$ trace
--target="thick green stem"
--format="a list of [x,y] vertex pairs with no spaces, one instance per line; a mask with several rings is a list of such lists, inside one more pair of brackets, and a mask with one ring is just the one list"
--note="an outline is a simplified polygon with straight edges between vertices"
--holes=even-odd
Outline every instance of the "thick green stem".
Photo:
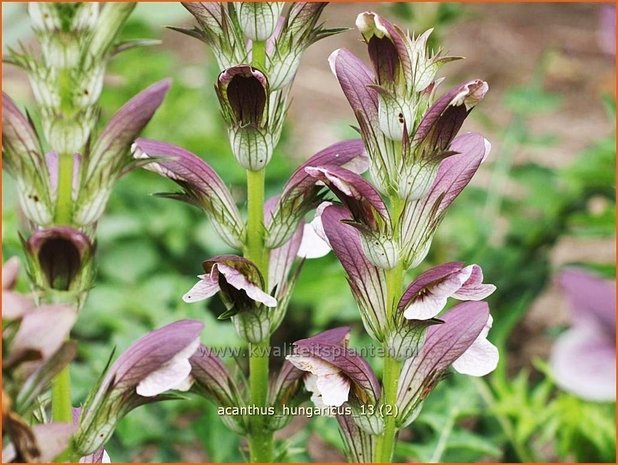
[[[248,211],[246,257],[254,262],[267,280],[268,274],[268,253],[264,246],[264,228],[263,223],[265,170],[259,171],[247,171]],[[267,407],[268,401],[269,359],[269,351],[270,343],[268,339],[258,344],[250,345],[249,377],[251,400],[251,404],[257,407]],[[272,446],[273,442],[272,433],[268,430],[262,415],[256,415],[251,418],[251,433],[249,438],[251,462],[272,462]]]
[[[388,346],[384,344],[384,363],[382,380],[383,390],[381,405],[385,426],[384,431],[377,440],[374,462],[387,463],[392,462],[398,431],[396,421],[397,409],[396,405],[398,384],[402,362],[390,356]],[[387,331],[395,331],[397,305],[401,295],[405,270],[400,261],[394,268],[386,272],[387,300]],[[394,195],[391,199],[391,216],[393,223],[394,239],[399,240],[399,223],[404,204],[400,198]]]
[[[251,404],[258,407],[267,407],[268,397],[269,357],[269,342],[267,341],[260,344],[252,344],[250,348],[251,352],[250,357],[250,388]],[[272,462],[273,433],[265,425],[265,418],[260,414],[253,416],[250,421],[251,425],[251,434],[249,439],[250,453],[251,462]]]
[[374,462],[385,463],[389,463],[392,461],[398,430],[396,424],[396,416],[397,410],[396,406],[398,382],[402,363],[395,359],[387,356],[384,360],[383,379],[383,384],[384,388],[383,393],[382,412],[384,417],[385,425],[384,432],[378,438]]
[[252,47],[252,66],[262,71],[265,71],[266,59],[266,41],[254,41]]
[[254,262],[261,272],[265,279],[267,279],[268,264],[266,259],[267,257],[267,252],[264,247],[264,194],[265,170],[255,171],[247,170],[247,205],[248,211],[247,230],[246,257]]
[[[264,230],[265,170],[255,171],[247,170],[247,206],[248,210],[247,231],[247,238],[245,252],[245,257],[254,262],[267,282],[268,278],[268,266],[269,254],[264,245]],[[251,404],[257,407],[268,407],[269,358],[270,340],[266,339],[259,344],[250,344],[249,379]],[[249,438],[250,458],[252,462],[271,462],[273,458],[273,433],[269,429],[264,416],[259,414],[253,416],[250,420],[251,429]],[[252,65],[259,69],[264,70],[266,57],[265,42],[255,41],[252,47]]]
[[52,380],[52,418],[54,422],[67,423],[72,423],[71,387],[69,367],[67,366]]
[[[54,220],[57,225],[70,224],[72,220],[72,213],[73,165],[73,154],[60,154],[58,162],[57,196]],[[69,367],[67,366],[52,380],[52,419],[56,422],[72,423],[71,385]]]
[[71,223],[72,219],[73,200],[72,196],[73,184],[73,154],[60,154],[58,161],[58,171],[57,194],[54,218],[55,225],[66,225]]

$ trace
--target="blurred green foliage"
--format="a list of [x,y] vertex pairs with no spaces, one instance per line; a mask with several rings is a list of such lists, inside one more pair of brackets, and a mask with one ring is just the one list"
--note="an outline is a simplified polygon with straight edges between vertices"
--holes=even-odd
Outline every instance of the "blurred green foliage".
[[[542,63],[532,81],[507,93],[503,107],[512,114],[508,127],[499,129],[486,120],[489,129],[499,134],[500,153],[492,153],[492,181],[487,189],[468,187],[453,206],[437,235],[426,267],[453,258],[479,264],[499,290],[489,299],[495,320],[491,336],[503,355],[498,371],[483,381],[455,375],[441,384],[426,402],[418,420],[402,434],[396,455],[400,460],[462,462],[482,461],[557,460],[614,461],[615,452],[615,404],[590,404],[557,390],[541,364],[513,373],[508,364],[510,354],[521,342],[516,330],[532,303],[553,276],[548,253],[562,236],[610,237],[615,231],[615,133],[596,143],[565,169],[554,170],[533,162],[514,164],[513,155],[524,147],[543,147],[556,143],[552,135],[531,132],[529,118],[539,114],[549,117],[560,109],[561,98],[544,90]],[[128,174],[116,187],[98,231],[98,284],[92,291],[74,332],[80,343],[79,359],[71,366],[75,400],[81,401],[107,361],[112,345],[120,351],[150,329],[184,317],[204,320],[203,343],[219,347],[241,344],[231,325],[216,319],[222,308],[216,298],[203,305],[186,305],[179,298],[193,283],[202,259],[228,251],[201,212],[186,205],[153,197],[152,193],[173,190],[172,184],[151,173],[139,171]],[[104,122],[129,98],[151,83],[169,76],[175,81],[165,102],[143,135],[183,146],[206,159],[229,184],[238,200],[244,198],[244,172],[233,162],[212,85],[218,70],[203,46],[190,44],[201,53],[197,65],[185,63],[167,44],[123,53],[109,67],[110,79],[101,99]],[[214,461],[237,462],[245,459],[238,436],[225,428],[212,405],[200,398],[188,397],[186,401],[149,405],[136,410],[123,420],[107,449],[114,461]],[[305,263],[284,325],[275,335],[273,344],[288,342],[337,324],[350,324],[355,328],[353,346],[369,344],[361,329],[358,313],[339,264],[331,255]],[[314,418],[297,433],[280,441],[280,460],[307,461],[311,458],[304,445],[315,436],[337,450],[342,448],[334,419]],[[3,250],[5,257],[21,254],[13,183],[4,173]],[[455,20],[462,11],[458,4],[432,5],[432,20],[402,2],[391,8],[411,21],[416,31]],[[286,155],[286,133],[268,169],[268,194],[276,194],[296,163]],[[122,33],[128,38],[161,36],[162,32],[136,13]],[[504,189],[507,183],[515,183],[522,193],[517,199],[507,196]],[[613,277],[615,268],[606,264],[587,264]],[[507,225],[498,243],[494,238],[498,223]],[[615,119],[615,105],[607,99],[608,116]]]

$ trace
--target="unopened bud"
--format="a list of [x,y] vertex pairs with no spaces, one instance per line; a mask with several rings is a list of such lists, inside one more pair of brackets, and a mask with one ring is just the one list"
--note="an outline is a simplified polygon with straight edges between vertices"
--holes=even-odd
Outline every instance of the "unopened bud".
[[404,166],[399,179],[399,195],[402,199],[411,200],[417,200],[425,197],[428,193],[436,177],[439,166],[439,162],[430,160],[421,160],[416,162],[407,164]]
[[243,32],[247,38],[256,41],[263,41],[269,38],[273,34],[284,4],[277,2],[242,2],[238,10],[239,23]]
[[389,270],[395,267],[399,260],[399,249],[394,239],[378,233],[373,233],[366,231],[361,231],[361,244],[366,257],[372,264],[383,269]]
[[404,127],[408,132],[412,126],[414,113],[412,105],[402,99],[398,99],[385,92],[380,92],[378,98],[378,108],[379,126],[384,135],[390,139],[396,141],[401,142],[404,136]]
[[254,171],[258,171],[264,168],[269,162],[272,156],[273,148],[273,142],[270,136],[253,127],[240,127],[230,129],[230,141],[234,155],[241,166],[246,169]]

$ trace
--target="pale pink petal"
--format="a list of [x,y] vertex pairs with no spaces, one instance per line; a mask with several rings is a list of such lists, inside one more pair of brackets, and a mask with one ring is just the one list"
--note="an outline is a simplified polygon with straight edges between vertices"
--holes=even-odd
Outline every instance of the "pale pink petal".
[[309,372],[317,376],[322,376],[341,372],[338,368],[316,357],[297,355],[289,355],[285,358],[300,370]]
[[234,268],[220,263],[216,265],[220,272],[224,275],[227,282],[236,289],[244,290],[249,297],[255,301],[262,303],[268,307],[277,307],[277,302],[275,298],[265,292],[257,286],[249,281],[243,274]]
[[482,331],[473,343],[452,365],[455,370],[462,374],[479,377],[487,374],[493,371],[497,366],[499,359],[499,353],[497,347],[487,340],[487,335],[493,324],[493,317],[490,315]]
[[2,267],[2,289],[4,290],[13,289],[16,283],[20,268],[20,263],[18,257],[12,257],[4,263]]
[[200,280],[183,296],[183,301],[189,303],[201,301],[206,299],[216,294],[220,289],[216,273],[214,276],[208,275],[199,275]]
[[486,339],[478,339],[452,364],[453,368],[457,371],[462,374],[479,377],[484,376],[493,371],[497,366],[499,357],[498,348]]
[[553,348],[550,363],[556,382],[563,389],[587,400],[596,401],[612,401],[616,399],[616,356],[615,341],[606,337],[593,325],[580,324],[562,334],[557,340]]
[[190,377],[191,367],[189,359],[195,352],[199,345],[199,338],[197,338],[184,349],[180,351],[169,361],[140,381],[136,387],[137,394],[144,397],[153,397],[171,389],[182,388],[179,390],[186,390],[187,379]]
[[470,277],[463,284],[459,290],[452,294],[452,297],[461,300],[471,300],[476,301],[484,299],[493,293],[497,288],[491,284],[483,284],[483,275],[481,267],[475,264],[474,264],[463,269],[470,269]]

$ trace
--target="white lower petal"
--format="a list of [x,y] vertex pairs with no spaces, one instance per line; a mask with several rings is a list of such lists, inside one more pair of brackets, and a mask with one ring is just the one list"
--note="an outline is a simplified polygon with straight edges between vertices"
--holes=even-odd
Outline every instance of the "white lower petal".
[[346,377],[339,373],[334,373],[317,377],[316,384],[318,390],[322,397],[322,402],[327,406],[331,406],[338,407],[348,400],[350,388],[350,381]]
[[443,309],[447,302],[447,298],[434,296],[434,295],[430,293],[413,300],[412,303],[404,310],[404,316],[406,319],[423,320],[427,320],[436,317]]
[[195,339],[191,344],[177,354],[169,361],[140,381],[136,388],[137,394],[144,397],[153,397],[171,389],[182,388],[186,386],[187,380],[190,376],[191,370],[189,359],[197,349],[199,345],[199,339]]
[[331,249],[330,245],[319,236],[314,228],[313,224],[305,224],[301,243],[296,256],[303,258],[311,259],[323,257],[329,253]]
[[215,279],[209,275],[199,275],[200,280],[182,297],[183,301],[187,303],[191,303],[204,300],[216,294],[220,289],[219,285],[216,279]]
[[273,297],[248,280],[244,275],[235,269],[226,265],[220,263],[216,265],[219,271],[224,275],[227,282],[232,286],[240,290],[244,290],[249,297],[253,300],[261,303],[268,307],[277,307],[277,300]]
[[478,377],[486,375],[494,370],[497,366],[499,358],[498,349],[490,342],[485,338],[479,337],[453,364],[453,368],[460,373]]

